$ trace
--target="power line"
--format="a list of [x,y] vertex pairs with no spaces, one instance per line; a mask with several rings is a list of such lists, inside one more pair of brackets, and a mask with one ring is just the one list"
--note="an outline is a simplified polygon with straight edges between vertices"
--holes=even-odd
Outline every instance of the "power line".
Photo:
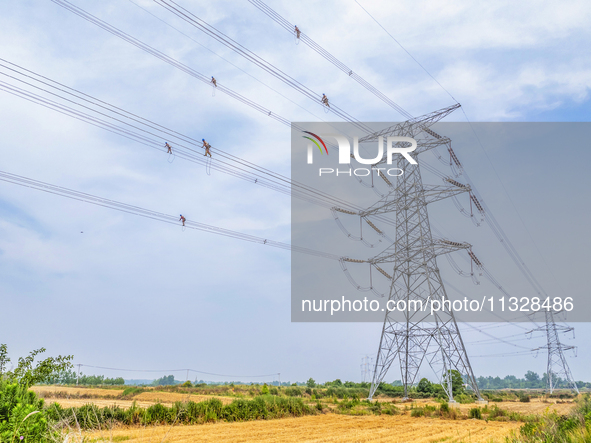
[[[172,0],[154,0],[155,2],[175,15],[206,34],[244,58],[302,94],[317,104],[322,104],[321,99],[321,94],[314,91],[286,73],[274,65],[243,46],[197,16]],[[372,132],[371,128],[361,122],[337,106],[331,103],[330,110],[338,116],[351,123],[358,128],[366,132]],[[67,0],[51,0],[64,2]]]
[[[74,5],[64,0],[51,0],[51,1],[67,10],[112,34],[167,63],[210,86],[211,86],[211,79],[203,74],[161,52],[113,26],[99,19],[93,15]],[[277,114],[253,101],[226,87],[222,84],[218,84],[216,90],[220,91],[265,115],[287,126],[291,126],[291,121]]]
[[133,1],[134,0],[128,0],[128,1],[158,20],[200,46],[204,49],[210,52],[259,83],[263,86],[279,95],[301,109],[320,120],[324,121],[322,118],[300,105],[266,83],[257,78],[230,61],[209,48],[174,26],[154,14]]
[[[340,70],[356,81],[366,89],[387,104],[396,110],[402,115],[407,118],[412,118],[412,115],[405,110],[399,105],[390,99],[384,94],[361,76],[356,73],[332,54],[313,40],[301,30],[297,38],[335,66]],[[290,33],[294,33],[295,25],[289,22],[274,10],[260,0],[247,0],[253,5],[285,29]]]
[[[357,211],[363,208],[346,201],[301,183],[216,148],[212,149],[216,158],[209,163],[195,148],[201,149],[198,140],[147,119],[60,83],[8,61],[0,58],[0,67],[10,70],[11,75],[0,71],[0,74],[93,112],[130,127],[130,129],[110,123],[106,121],[9,84],[0,81],[0,89],[29,101],[129,139],[148,147],[164,152],[163,141],[180,140],[174,145],[175,153],[181,159],[204,165],[239,178],[326,208],[331,208],[335,205]],[[14,76],[19,75],[29,80],[33,80],[76,99],[82,100],[85,105]],[[394,224],[393,220],[383,216],[373,218],[387,224]],[[146,127],[137,127],[136,122]],[[100,107],[94,110],[90,105]],[[133,123],[120,118],[130,119]]]
[[355,1],[367,14],[372,20],[392,38],[418,65],[447,93],[456,103],[459,103],[447,89],[443,87],[439,81],[411,54],[394,36],[387,31],[375,17],[371,14],[356,0]]
[[[180,220],[175,216],[116,201],[58,186],[2,171],[0,171],[0,180],[21,186],[83,202],[116,210],[138,216],[178,226]],[[194,221],[186,220],[185,228],[203,231],[227,237],[265,245],[333,260],[338,260],[342,258],[337,255],[272,240],[264,238]]]
[[181,372],[185,372],[187,371],[207,375],[217,376],[224,377],[237,377],[252,378],[269,377],[278,375],[279,373],[266,374],[260,375],[234,375],[220,374],[202,371],[197,370],[189,368],[179,369],[164,369],[160,370],[146,369],[127,369],[106,367],[89,365],[83,364],[79,364],[78,366],[105,370],[109,370],[125,372],[133,372],[156,373]]
[[[97,118],[3,82],[0,82],[0,89],[17,96],[94,125],[134,140],[147,146],[163,151],[162,142],[174,138],[200,148],[197,140],[170,129],[105,102],[75,90],[42,76],[49,82],[40,81],[44,84],[92,104],[162,133],[155,133],[108,114],[72,100],[2,72],[0,74],[11,78],[103,116],[124,124],[141,132],[141,134],[106,122]],[[216,148],[212,150],[216,155],[215,163],[211,167],[286,194],[295,196],[328,208],[336,204],[352,207],[352,205],[344,200],[329,195],[322,191],[292,180],[286,177]],[[178,142],[174,148],[190,151],[188,154],[179,154],[180,158],[206,165],[207,161],[193,148]],[[48,82],[57,83],[64,88],[58,88]],[[162,141],[157,141],[149,136],[157,137]],[[18,67],[32,74],[39,75],[20,67]],[[30,74],[24,77],[33,78]],[[69,92],[74,90],[78,95]],[[1,63],[0,67],[7,67]],[[229,171],[228,167],[234,168]]]

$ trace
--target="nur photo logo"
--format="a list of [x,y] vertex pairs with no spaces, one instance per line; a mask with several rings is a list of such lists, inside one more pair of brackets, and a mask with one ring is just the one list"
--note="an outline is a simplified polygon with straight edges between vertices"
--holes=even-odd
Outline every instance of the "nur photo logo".
[[319,150],[322,155],[329,154],[327,146],[323,139],[330,138],[336,140],[338,152],[338,164],[350,164],[353,157],[358,163],[366,165],[371,165],[371,169],[365,168],[361,168],[341,170],[332,168],[319,168],[319,175],[327,174],[346,175],[367,176],[371,174],[371,170],[378,172],[383,171],[389,175],[394,177],[402,175],[405,172],[400,168],[381,168],[376,166],[383,163],[391,165],[395,154],[400,155],[410,164],[417,165],[417,161],[409,154],[417,148],[417,143],[414,138],[402,136],[388,136],[386,139],[386,146],[384,149],[384,137],[380,136],[377,141],[377,155],[373,158],[366,158],[362,157],[359,147],[359,137],[353,136],[353,153],[351,153],[351,144],[348,138],[341,134],[324,134],[318,135],[308,131],[302,131],[311,136],[303,135],[302,137],[308,140],[307,145],[307,164],[313,164],[315,147]]

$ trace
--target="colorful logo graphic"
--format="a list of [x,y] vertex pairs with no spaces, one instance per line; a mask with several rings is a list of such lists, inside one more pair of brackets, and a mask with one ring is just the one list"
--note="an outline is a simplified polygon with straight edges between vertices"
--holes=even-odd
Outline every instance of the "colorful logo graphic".
[[[303,131],[303,132],[311,135],[317,139],[322,145],[323,146],[326,153],[328,156],[328,151],[326,146],[322,139],[317,135],[308,131]],[[322,154],[323,152],[323,151],[317,141],[312,138],[307,136],[303,136],[303,138],[307,139],[313,142],[319,149]]]

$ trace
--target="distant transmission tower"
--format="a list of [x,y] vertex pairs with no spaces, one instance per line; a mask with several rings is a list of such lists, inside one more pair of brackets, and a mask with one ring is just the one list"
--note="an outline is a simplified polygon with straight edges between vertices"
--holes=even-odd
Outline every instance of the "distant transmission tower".
[[559,337],[559,333],[571,332],[575,329],[571,327],[561,326],[557,325],[554,319],[554,315],[552,311],[545,311],[545,325],[533,330],[532,332],[536,331],[545,332],[547,339],[547,346],[537,349],[547,349],[548,353],[547,372],[547,389],[551,395],[555,388],[555,384],[559,379],[563,379],[569,388],[578,394],[579,392],[571,372],[568,364],[564,355],[564,351],[576,349],[575,347],[562,344]]
[[368,382],[372,380],[373,376],[372,374],[373,358],[370,357],[366,355],[366,356],[361,359],[362,363],[361,364],[361,381],[364,382]]
[[[367,261],[389,277],[378,265],[389,264],[393,269],[388,300],[401,301],[427,304],[430,300],[443,301],[448,299],[436,261],[436,256],[459,250],[469,250],[470,244],[432,238],[427,208],[427,204],[470,191],[470,187],[448,178],[445,185],[423,185],[419,164],[411,164],[399,154],[396,166],[404,171],[403,175],[398,177],[393,191],[377,203],[358,214],[372,226],[367,217],[395,212],[395,242],[377,256]],[[452,309],[438,312],[427,322],[430,312],[404,310],[404,321],[396,321],[390,312],[386,312],[369,396],[370,400],[395,359],[399,360],[404,391],[404,397],[408,397],[408,386],[414,384],[421,365],[425,359],[437,374],[450,401],[454,401],[453,396],[451,370],[458,370],[468,384],[482,400]],[[392,126],[384,130],[362,138],[358,142],[383,141],[383,137],[396,136],[413,137],[417,142],[417,147],[411,155],[415,159],[421,153],[441,145],[447,146],[452,157],[451,141],[430,130],[429,126],[441,119],[460,106],[454,106]],[[389,181],[380,171],[380,176],[391,186]]]

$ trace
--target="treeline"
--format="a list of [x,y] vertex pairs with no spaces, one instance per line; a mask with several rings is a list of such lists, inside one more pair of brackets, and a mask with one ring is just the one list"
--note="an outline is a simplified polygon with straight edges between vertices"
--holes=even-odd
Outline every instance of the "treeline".
[[85,375],[81,373],[79,374],[72,370],[64,370],[51,375],[46,378],[43,383],[47,384],[66,385],[76,385],[74,384],[95,386],[102,385],[124,385],[125,381],[122,377],[114,378],[108,378],[102,375]]
[[[545,389],[547,385],[547,374],[540,375],[532,371],[527,371],[523,379],[509,374],[503,378],[498,377],[478,377],[476,381],[479,389],[491,390],[508,389]],[[81,373],[78,377],[74,370],[64,370],[47,378],[43,383],[48,384],[74,385],[76,384],[89,386],[106,385],[124,385],[125,381],[122,377],[114,378],[109,378],[102,375],[86,375]],[[348,381],[343,382],[339,379],[322,383],[317,383],[311,378],[306,382],[299,382],[293,383],[285,382],[281,383],[281,387],[300,387],[302,393],[306,392],[306,388],[342,388],[369,389],[371,384],[367,382],[360,383]],[[153,381],[147,385],[156,386],[173,386],[181,384],[186,387],[212,385],[258,385],[254,383],[228,382],[213,383],[201,380],[191,383],[175,380],[174,375],[167,375]],[[425,393],[430,393],[434,396],[443,395],[443,391],[439,384],[431,383],[431,387],[426,388],[428,380],[423,378],[420,382],[411,388],[410,392]],[[391,383],[381,383],[391,393],[401,391],[402,384],[399,379]],[[569,388],[567,383],[559,377],[555,377],[553,385],[557,388]],[[591,388],[591,382],[576,381],[578,389]],[[279,382],[271,382],[268,386],[279,386]]]
[[[476,379],[478,387],[481,389],[497,390],[498,389],[545,389],[548,384],[548,376],[544,372],[542,376],[532,371],[528,371],[523,378],[518,378],[512,375],[509,375],[501,379],[500,377],[479,377]],[[555,376],[553,380],[554,387],[567,389],[570,388],[564,379]],[[578,389],[587,388],[591,388],[591,383],[587,382],[580,381],[576,382]]]

